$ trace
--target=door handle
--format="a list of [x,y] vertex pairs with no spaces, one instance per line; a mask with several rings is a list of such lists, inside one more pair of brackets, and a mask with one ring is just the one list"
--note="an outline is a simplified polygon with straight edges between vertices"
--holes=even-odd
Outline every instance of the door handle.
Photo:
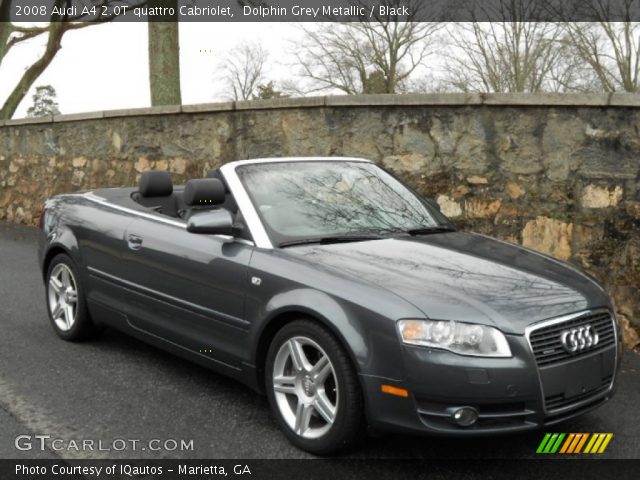
[[127,238],[128,247],[132,250],[138,250],[142,247],[143,241],[142,237],[133,234],[129,234]]

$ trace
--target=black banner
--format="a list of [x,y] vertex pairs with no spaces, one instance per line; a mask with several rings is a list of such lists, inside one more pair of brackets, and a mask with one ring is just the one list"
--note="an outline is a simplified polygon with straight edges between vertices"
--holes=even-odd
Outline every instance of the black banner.
[[391,21],[434,22],[449,21],[453,22],[474,21],[636,21],[640,19],[640,0],[0,0],[0,21],[25,22],[72,21],[102,22],[107,21],[135,21],[228,22],[320,22]]
[[226,460],[15,460],[0,460],[0,479],[47,480],[111,480],[130,479],[195,480],[227,478],[240,479],[300,480],[367,479],[475,479],[564,479],[627,479],[636,478],[640,467],[640,460],[561,459],[543,460],[375,460],[324,459],[320,460],[254,460],[248,459]]

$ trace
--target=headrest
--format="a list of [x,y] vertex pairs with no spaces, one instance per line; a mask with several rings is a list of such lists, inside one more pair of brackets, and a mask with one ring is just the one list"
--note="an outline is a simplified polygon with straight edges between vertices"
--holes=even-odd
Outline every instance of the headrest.
[[213,178],[217,179],[221,181],[224,187],[225,191],[225,193],[230,193],[230,190],[228,186],[224,177],[219,169],[214,169],[216,170],[209,170],[207,173],[206,177],[209,178]]
[[139,183],[139,192],[144,197],[161,197],[170,196],[173,192],[173,186],[170,174],[166,171],[154,170],[142,172]]
[[184,190],[183,198],[187,206],[192,206],[218,205],[223,203],[225,199],[225,191],[222,183],[219,179],[209,178],[204,179],[195,179],[187,181]]

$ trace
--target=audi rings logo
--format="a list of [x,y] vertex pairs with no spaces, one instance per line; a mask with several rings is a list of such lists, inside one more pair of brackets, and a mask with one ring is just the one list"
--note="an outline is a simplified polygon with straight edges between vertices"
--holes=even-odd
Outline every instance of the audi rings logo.
[[580,352],[593,347],[597,345],[599,341],[599,335],[595,331],[591,325],[584,326],[563,331],[560,336],[561,342],[565,350],[570,353]]

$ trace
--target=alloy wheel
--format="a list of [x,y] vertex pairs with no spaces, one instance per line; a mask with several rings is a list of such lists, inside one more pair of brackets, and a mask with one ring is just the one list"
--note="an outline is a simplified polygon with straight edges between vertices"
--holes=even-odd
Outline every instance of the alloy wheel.
[[276,403],[281,414],[288,426],[298,435],[307,439],[319,438],[327,433],[335,421],[338,408],[338,383],[333,364],[323,349],[309,337],[297,336],[289,339],[282,344],[275,358],[272,378]]
[[49,309],[52,318],[57,328],[65,332],[70,330],[74,325],[76,320],[78,301],[78,293],[77,284],[72,272],[68,266],[63,263],[59,263],[52,270],[47,286]]

